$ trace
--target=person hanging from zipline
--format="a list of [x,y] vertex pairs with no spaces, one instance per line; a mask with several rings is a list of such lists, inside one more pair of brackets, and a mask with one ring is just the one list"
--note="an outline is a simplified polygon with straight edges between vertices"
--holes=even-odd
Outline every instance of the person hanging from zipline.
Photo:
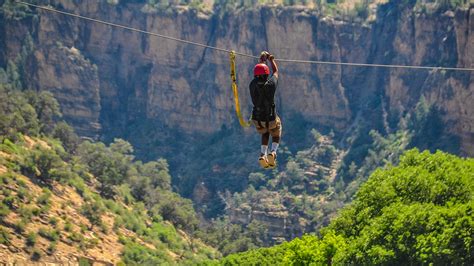
[[[261,152],[258,160],[260,165],[264,168],[272,168],[276,166],[277,151],[280,141],[282,130],[281,121],[276,112],[274,98],[276,90],[278,86],[278,68],[273,55],[265,51],[263,51],[260,56],[259,63],[254,66],[254,78],[250,83],[249,88],[253,104],[252,121],[256,128],[257,132],[261,134]],[[270,70],[266,63],[267,59],[270,63],[274,74],[270,75]],[[268,152],[268,147],[270,135],[272,136],[272,141],[271,150]]]

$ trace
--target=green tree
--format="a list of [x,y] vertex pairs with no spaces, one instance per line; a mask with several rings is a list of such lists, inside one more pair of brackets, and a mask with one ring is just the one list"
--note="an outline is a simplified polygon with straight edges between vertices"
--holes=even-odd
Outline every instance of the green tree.
[[40,127],[36,112],[33,106],[28,102],[27,98],[23,92],[17,91],[0,84],[0,134],[4,137],[9,138],[13,140],[17,139],[17,133],[27,134],[31,136],[36,136],[39,132]]
[[458,158],[454,156],[440,152],[433,154],[428,152],[420,153],[416,150],[411,150],[403,156],[398,167],[375,171],[357,193],[356,198],[350,207],[343,210],[338,218],[329,226],[345,237],[352,239],[342,259],[343,263],[370,264],[453,264],[462,265],[472,261],[472,235],[470,231],[474,223],[470,210],[473,206],[472,194],[474,190],[474,161]]
[[52,149],[44,148],[40,146],[35,146],[35,148],[27,153],[27,156],[23,160],[21,167],[23,174],[30,176],[34,176],[38,178],[47,183],[49,183],[53,180],[58,178],[54,174],[55,170],[62,167],[63,163],[60,157]]
[[81,213],[89,220],[91,224],[91,228],[94,226],[99,226],[103,223],[101,217],[104,212],[103,208],[95,201],[92,201],[94,202],[84,204],[81,209]]
[[41,124],[41,132],[48,134],[52,133],[54,126],[56,118],[63,116],[60,111],[60,107],[59,104],[51,92],[47,91],[42,91],[37,93],[30,91],[26,92],[30,102],[30,103],[35,109],[39,120]]
[[77,148],[80,143],[80,139],[74,131],[72,127],[70,127],[67,123],[63,122],[60,122],[55,125],[52,135],[52,136],[60,140],[65,150],[70,154],[74,154]]
[[321,231],[321,237],[313,236],[305,236],[271,248],[263,248],[229,256],[220,261],[224,265],[247,265],[266,264],[270,260],[272,265],[447,265],[470,265],[474,259],[472,230],[474,223],[472,212],[474,205],[474,160],[461,158],[438,151],[434,154],[411,149],[401,157],[399,165],[376,170],[359,190],[353,202],[341,211],[336,219],[331,222],[329,226]]
[[101,183],[100,192],[105,196],[110,197],[115,194],[113,186],[121,184],[126,180],[128,173],[133,166],[132,164],[133,158],[128,152],[131,152],[129,144],[127,144],[122,140],[115,140],[115,142],[111,144],[111,148],[107,147],[102,143],[97,143],[85,142],[78,146],[77,152],[81,163],[87,165],[89,171],[98,178]]

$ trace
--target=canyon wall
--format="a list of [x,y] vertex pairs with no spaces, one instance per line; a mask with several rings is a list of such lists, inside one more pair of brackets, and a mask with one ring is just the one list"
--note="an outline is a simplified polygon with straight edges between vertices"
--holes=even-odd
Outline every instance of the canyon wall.
[[[33,37],[35,50],[30,57],[25,71],[27,83],[30,88],[51,90],[58,98],[66,118],[78,129],[80,134],[91,137],[122,130],[129,124],[145,121],[191,133],[210,134],[235,120],[230,82],[228,54],[159,38],[61,15],[32,9],[37,15],[19,19],[8,18],[2,13],[0,26],[1,42],[0,64],[4,65],[18,53],[27,34]],[[461,67],[474,67],[474,8],[431,12],[413,10],[413,6],[399,4],[393,1],[379,7],[376,20],[371,22],[350,22],[322,16],[315,12],[301,7],[261,7],[253,9],[240,9],[233,12],[208,14],[184,7],[177,7],[153,13],[143,13],[141,4],[111,5],[101,1],[84,0],[78,1],[54,0],[49,3],[58,9],[175,37],[255,55],[262,50],[269,50],[278,58],[369,63]],[[277,100],[280,112],[285,118],[297,113],[305,119],[341,132],[347,130],[357,115],[370,116],[370,100],[379,97],[384,103],[384,111],[394,117],[414,108],[422,95],[439,110],[449,131],[460,139],[460,154],[474,156],[474,72],[461,72],[434,70],[391,69],[302,64],[281,62],[280,67],[281,79]],[[248,114],[250,100],[246,92],[255,60],[237,56],[238,81],[244,113]]]

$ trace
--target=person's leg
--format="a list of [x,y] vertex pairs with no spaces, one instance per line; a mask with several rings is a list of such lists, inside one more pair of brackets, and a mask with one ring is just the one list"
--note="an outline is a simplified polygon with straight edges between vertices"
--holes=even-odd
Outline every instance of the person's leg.
[[277,149],[278,149],[281,138],[281,136],[282,128],[280,119],[277,116],[276,123],[276,127],[271,130],[272,142],[271,150],[268,154],[267,159],[270,167],[274,167],[276,164]]
[[268,146],[269,142],[270,134],[271,133],[267,132],[261,135],[261,153],[262,155],[266,155],[267,154]]
[[269,167],[267,158],[268,144],[269,143],[270,133],[268,132],[261,134],[261,144],[262,142],[261,149],[261,153],[259,159],[259,163],[263,169],[264,167],[265,169]]
[[280,136],[272,136],[272,139],[271,152],[276,152],[279,146],[280,138]]
[[279,117],[277,117],[276,122],[276,126],[275,128],[271,130],[272,141],[271,152],[275,152],[276,154],[277,149],[278,149],[281,138],[282,130],[282,126],[281,121]]

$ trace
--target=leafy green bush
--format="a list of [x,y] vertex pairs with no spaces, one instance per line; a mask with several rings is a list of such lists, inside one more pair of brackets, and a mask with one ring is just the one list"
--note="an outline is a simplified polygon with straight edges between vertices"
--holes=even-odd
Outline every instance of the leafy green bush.
[[28,233],[28,234],[26,238],[26,245],[31,247],[35,246],[37,239],[37,234],[33,232],[32,232]]
[[171,222],[176,226],[191,231],[196,229],[199,222],[196,216],[192,203],[189,199],[185,199],[181,198],[178,194],[168,191],[164,191],[159,189],[154,190],[149,192],[147,196],[146,202],[152,206],[151,213],[160,215],[162,218]]
[[80,139],[78,135],[74,132],[73,128],[66,123],[64,122],[60,122],[55,125],[52,135],[55,138],[60,140],[66,152],[71,155],[75,153],[77,148],[80,143]]
[[14,225],[15,232],[20,233],[18,234],[22,234],[25,230],[27,222],[28,221],[26,221],[22,219]]
[[46,149],[39,146],[36,146],[33,150],[29,151],[27,155],[21,165],[22,174],[32,177],[38,177],[43,181],[49,183],[53,180],[59,180],[58,176],[53,175],[55,171],[63,166],[63,163],[60,157],[51,149]]
[[124,248],[121,255],[122,261],[124,263],[127,265],[157,265],[170,264],[173,262],[167,253],[163,250],[158,250],[160,249],[154,250],[150,249],[142,245],[135,243],[131,241],[126,241]]
[[146,234],[150,240],[157,239],[158,239],[162,242],[167,244],[170,249],[174,250],[184,249],[184,245],[179,239],[179,237],[174,227],[170,225],[168,225],[164,223],[153,223],[151,227],[149,228],[148,229]]
[[36,249],[33,249],[31,257],[32,262],[33,261],[38,261],[40,260],[42,256],[42,252],[38,249],[34,248]]
[[136,213],[126,210],[124,214],[120,217],[122,217],[125,228],[126,228],[140,235],[142,235],[146,230],[146,225],[140,214],[137,215]]
[[43,188],[43,193],[36,199],[36,203],[43,206],[45,205],[49,205],[51,204],[51,200],[50,199],[52,194],[50,190],[46,188],[44,190]]
[[349,245],[343,261],[352,261],[365,264],[406,263],[427,263],[444,264],[448,262],[456,264],[463,264],[473,259],[471,249],[472,238],[466,236],[470,234],[468,228],[474,226],[474,219],[468,213],[473,204],[472,195],[474,191],[474,161],[459,158],[455,156],[440,152],[433,154],[428,152],[420,153],[416,150],[411,150],[402,157],[399,166],[374,172],[369,179],[357,193],[357,198],[350,207],[345,209],[338,218],[330,226],[343,235],[354,239]]
[[7,245],[9,244],[10,240],[10,236],[6,229],[2,226],[0,226],[0,244]]
[[81,159],[81,162],[88,166],[89,171],[98,178],[101,183],[100,191],[103,196],[110,197],[114,195],[113,186],[122,184],[127,177],[127,173],[130,169],[134,158],[131,154],[133,151],[133,147],[127,142],[117,138],[108,148],[102,143],[95,143],[85,142],[78,146],[78,154]]
[[78,260],[78,262],[79,266],[90,266],[94,264],[88,259],[83,257],[82,257],[81,256]]
[[2,203],[8,207],[8,208],[13,209],[15,208],[15,206],[18,202],[18,198],[12,195],[5,197],[2,201]]
[[83,235],[77,232],[72,232],[69,236],[68,234],[68,239],[69,239],[74,242],[80,243],[83,242],[84,238]]
[[81,208],[81,212],[90,222],[92,226],[96,225],[100,226],[102,224],[102,220],[101,217],[104,212],[103,208],[101,206],[97,201],[93,201],[92,203],[85,203]]
[[8,139],[4,139],[3,141],[4,142],[0,144],[0,150],[9,154],[18,154],[20,153],[22,149],[17,145],[12,142]]
[[58,219],[55,217],[50,217],[49,220],[49,224],[53,226],[54,227],[56,227],[58,224]]
[[64,224],[64,230],[67,232],[71,232],[72,230],[72,224],[68,219]]
[[2,202],[0,202],[0,221],[3,221],[4,217],[5,217],[10,213],[10,209],[7,205]]
[[22,187],[20,187],[17,192],[17,195],[19,198],[27,203],[30,201],[31,201],[32,198],[30,194],[26,188]]
[[[1,149],[10,148],[10,150],[6,150],[6,152],[15,152],[16,150],[14,146],[6,142],[9,139],[14,141],[20,139],[19,133],[35,136],[39,134],[39,123],[35,109],[28,101],[23,92],[7,88],[0,84],[0,134],[4,140],[3,142],[8,146],[2,145]],[[13,63],[9,61],[9,66],[14,67]]]
[[67,184],[68,184],[73,187],[74,187],[78,194],[84,197],[85,192],[87,192],[89,191],[85,183],[84,184],[84,180],[76,176],[77,177],[72,178],[67,180]]
[[26,221],[30,221],[33,216],[34,216],[34,212],[33,211],[37,208],[23,205],[21,205],[18,211],[20,217]]
[[40,228],[38,232],[38,234],[44,238],[45,238],[51,241],[57,241],[59,238],[59,231],[54,229]]
[[57,243],[55,242],[51,242],[48,247],[47,249],[47,253],[50,255],[54,254],[57,248]]

